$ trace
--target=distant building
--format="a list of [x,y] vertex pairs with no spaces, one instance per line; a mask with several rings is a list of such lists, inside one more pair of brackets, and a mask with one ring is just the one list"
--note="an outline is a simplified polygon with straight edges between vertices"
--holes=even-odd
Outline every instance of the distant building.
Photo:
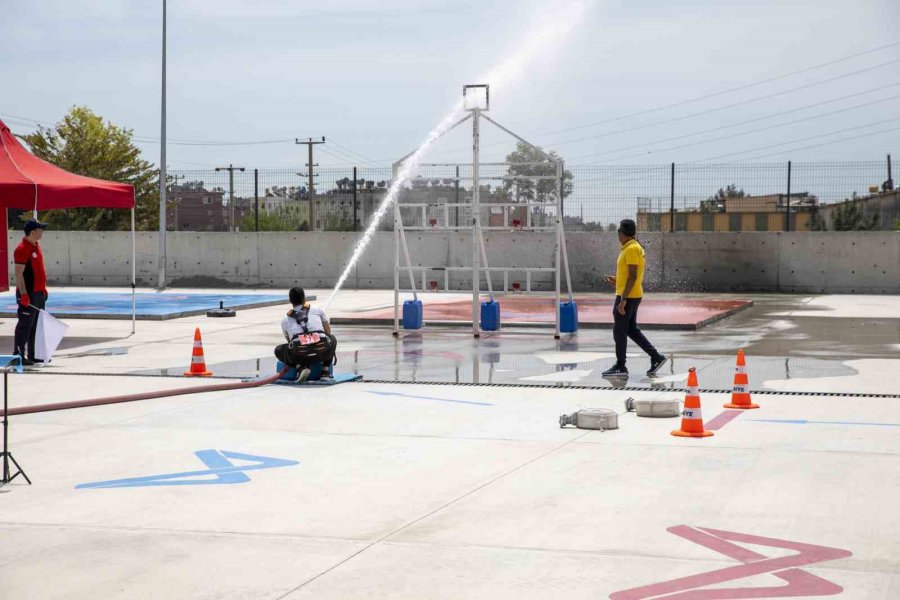
[[[637,223],[639,231],[715,231],[719,232],[738,231],[784,231],[786,227],[785,215],[790,214],[790,231],[807,231],[812,229],[814,216],[818,209],[818,199],[807,192],[791,194],[789,200],[787,194],[775,194],[760,196],[729,197],[722,199],[712,199],[701,201],[699,208],[662,212],[652,212],[638,204]],[[674,217],[674,229],[670,226]]]
[[[224,190],[218,189],[208,190],[202,186],[202,182],[171,186],[167,192],[167,217],[168,229],[176,231],[231,231],[231,211],[225,196]],[[234,221],[238,226],[246,215],[253,209],[247,206],[247,200],[235,199]]]

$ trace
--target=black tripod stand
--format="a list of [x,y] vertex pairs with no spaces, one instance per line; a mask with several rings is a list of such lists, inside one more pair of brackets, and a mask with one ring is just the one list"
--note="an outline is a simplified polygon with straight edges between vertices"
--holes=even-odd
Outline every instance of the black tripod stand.
[[[13,363],[17,361],[20,363],[18,367],[21,372],[21,357],[5,355],[7,356],[0,356],[0,360],[5,363],[1,368],[3,371],[3,420],[2,424],[3,430],[3,450],[0,454],[2,457],[2,480],[0,483],[5,484],[10,482],[21,474],[30,486],[31,482],[27,475],[9,451],[8,446],[9,437],[8,432],[8,374],[10,369],[14,368]],[[10,475],[10,460],[14,464],[17,471]]]

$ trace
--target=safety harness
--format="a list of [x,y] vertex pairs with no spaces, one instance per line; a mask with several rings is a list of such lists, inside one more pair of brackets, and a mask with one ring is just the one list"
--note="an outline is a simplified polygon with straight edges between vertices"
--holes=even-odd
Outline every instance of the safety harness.
[[[310,306],[307,302],[300,311],[294,311],[292,316],[303,331],[293,336],[289,344],[289,349],[295,356],[309,360],[323,360],[329,355],[332,342],[330,337],[322,331],[309,332],[308,325]],[[332,355],[332,363],[337,362]]]

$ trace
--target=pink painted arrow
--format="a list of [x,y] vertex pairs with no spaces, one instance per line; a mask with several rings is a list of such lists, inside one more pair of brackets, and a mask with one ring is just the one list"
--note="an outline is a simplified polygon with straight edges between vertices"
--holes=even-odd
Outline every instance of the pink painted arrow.
[[[609,596],[610,600],[722,600],[836,595],[844,591],[841,586],[796,567],[852,556],[851,552],[834,548],[707,528],[694,528],[682,525],[667,529],[667,531],[739,561],[743,564],[613,593]],[[786,586],[698,589],[767,573],[771,574],[787,582]],[[730,542],[735,542],[793,550],[798,554],[775,558],[770,558]]]

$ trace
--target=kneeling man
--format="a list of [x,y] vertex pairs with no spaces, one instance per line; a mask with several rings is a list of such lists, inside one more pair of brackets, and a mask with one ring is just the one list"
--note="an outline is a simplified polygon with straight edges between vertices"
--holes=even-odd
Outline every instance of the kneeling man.
[[322,363],[322,378],[332,378],[331,371],[336,348],[336,339],[331,333],[331,328],[324,310],[317,306],[311,306],[305,299],[305,291],[300,287],[292,287],[289,292],[289,298],[292,308],[282,321],[281,326],[287,343],[277,346],[274,352],[276,357],[287,366],[296,368],[298,373],[297,380],[304,381],[310,376],[312,364]]

